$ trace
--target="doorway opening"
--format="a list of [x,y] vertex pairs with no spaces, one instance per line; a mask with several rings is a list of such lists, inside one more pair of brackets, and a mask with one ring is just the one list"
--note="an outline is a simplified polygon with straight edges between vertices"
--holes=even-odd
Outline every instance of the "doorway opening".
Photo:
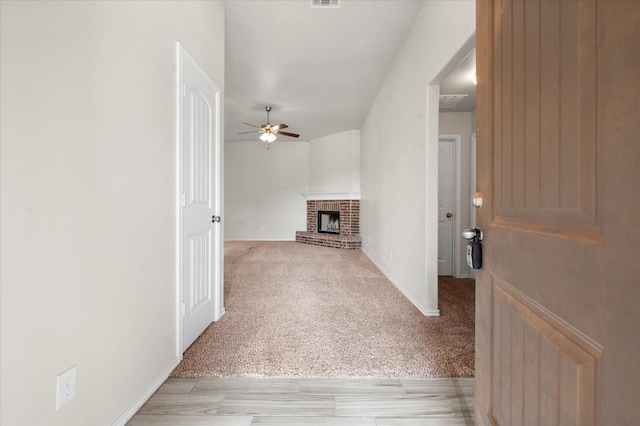
[[[472,172],[475,161],[472,141],[475,129],[475,36],[468,41],[443,69],[429,87],[428,100],[430,107],[429,120],[433,120],[435,129],[429,131],[428,142],[430,155],[435,157],[429,161],[434,167],[427,172],[427,180],[433,179],[438,183],[436,193],[428,197],[429,203],[437,213],[437,219],[426,227],[438,233],[437,241],[428,240],[427,245],[432,244],[434,257],[438,260],[432,263],[437,271],[429,271],[428,281],[430,286],[437,281],[437,276],[442,275],[460,278],[470,278],[474,276],[471,268],[467,265],[465,256],[466,242],[461,234],[463,229],[472,226],[475,220],[471,199],[474,190],[472,186]],[[452,145],[449,149],[442,150],[448,144]],[[450,172],[442,168],[452,168]]]
[[[468,54],[439,85],[439,151],[438,172],[439,186],[439,215],[438,219],[439,229],[438,246],[438,275],[448,275],[458,278],[467,278],[471,276],[471,269],[466,263],[466,241],[461,235],[465,228],[472,226],[474,213],[471,204],[471,197],[474,191],[472,184],[474,176],[471,172],[475,163],[472,147],[472,137],[474,133],[476,104],[475,99],[475,71],[476,55],[475,47]],[[453,146],[445,150],[447,143]]]
[[[452,212],[452,221],[454,225],[452,246],[454,246],[452,276],[462,278],[473,277],[471,270],[466,264],[465,248],[466,242],[461,235],[462,230],[471,225],[471,136],[475,131],[475,49],[476,41],[474,33],[433,80],[428,84],[427,97],[427,162],[426,177],[427,181],[426,196],[427,211],[425,228],[427,232],[425,237],[427,272],[426,280],[428,297],[434,300],[439,300],[438,291],[438,269],[439,247],[439,236],[438,205],[439,160],[439,140],[441,134],[460,135],[461,140],[459,151],[456,155],[459,160],[456,168],[460,191],[456,198],[458,208],[456,212]],[[442,107],[440,100],[442,94],[443,98]],[[455,102],[451,98],[458,98]]]

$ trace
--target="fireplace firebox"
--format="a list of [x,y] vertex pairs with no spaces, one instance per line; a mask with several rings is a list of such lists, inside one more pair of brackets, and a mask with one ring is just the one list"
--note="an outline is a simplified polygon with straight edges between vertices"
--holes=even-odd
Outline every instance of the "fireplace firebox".
[[335,234],[340,235],[340,211],[317,211],[317,232],[321,233]]

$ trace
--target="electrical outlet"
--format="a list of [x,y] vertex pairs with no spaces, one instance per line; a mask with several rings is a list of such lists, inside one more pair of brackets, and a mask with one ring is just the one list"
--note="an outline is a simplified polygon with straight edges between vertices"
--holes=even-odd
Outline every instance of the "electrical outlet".
[[57,376],[56,381],[56,411],[60,409],[75,397],[76,393],[76,367],[75,365]]

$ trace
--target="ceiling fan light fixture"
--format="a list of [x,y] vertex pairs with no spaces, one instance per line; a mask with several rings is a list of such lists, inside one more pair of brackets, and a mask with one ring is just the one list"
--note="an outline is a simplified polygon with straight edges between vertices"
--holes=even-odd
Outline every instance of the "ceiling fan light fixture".
[[340,0],[311,0],[311,8],[339,8],[340,6]]
[[265,142],[270,143],[276,140],[277,139],[275,135],[274,134],[269,132],[264,132],[260,137],[261,140]]

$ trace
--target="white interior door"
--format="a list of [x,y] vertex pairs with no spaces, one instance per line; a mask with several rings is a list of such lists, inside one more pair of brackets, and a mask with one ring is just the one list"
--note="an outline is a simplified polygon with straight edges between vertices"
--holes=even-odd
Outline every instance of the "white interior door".
[[483,267],[476,275],[476,420],[479,425],[638,425],[640,417],[640,340],[639,183],[640,145],[639,94],[640,4],[636,1],[498,0],[477,2],[478,102],[478,190],[484,194],[484,205],[478,210],[477,223],[484,233]]
[[219,91],[195,62],[183,49],[179,48],[181,77],[180,86],[180,116],[181,178],[181,275],[182,351],[186,350],[208,325],[219,318],[223,314],[222,305],[221,236],[219,219],[220,209],[220,160],[219,156],[220,130]]
[[440,138],[439,143],[438,193],[438,275],[442,275],[453,276],[454,264],[453,260],[454,254],[454,235],[455,179],[455,140]]

